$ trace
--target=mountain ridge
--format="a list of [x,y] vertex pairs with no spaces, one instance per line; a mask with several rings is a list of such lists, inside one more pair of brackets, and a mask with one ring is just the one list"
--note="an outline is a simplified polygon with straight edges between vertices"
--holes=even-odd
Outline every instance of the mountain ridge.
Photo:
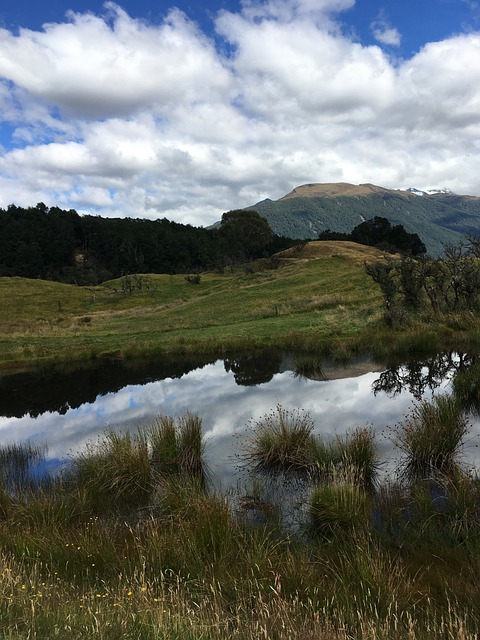
[[266,218],[275,233],[299,239],[315,239],[320,232],[327,230],[349,233],[361,222],[377,216],[385,217],[394,225],[402,224],[408,232],[418,234],[427,247],[429,254],[438,256],[442,254],[446,244],[457,244],[465,239],[465,235],[480,235],[480,197],[456,194],[444,189],[425,191],[416,188],[416,192],[400,189],[390,189],[369,183],[357,185],[344,182],[334,183],[309,183],[298,186],[277,200],[266,199],[250,207]]

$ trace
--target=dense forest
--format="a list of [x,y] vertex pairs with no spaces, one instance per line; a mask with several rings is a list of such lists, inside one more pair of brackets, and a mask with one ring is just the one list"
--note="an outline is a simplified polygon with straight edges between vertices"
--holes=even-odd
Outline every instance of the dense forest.
[[232,211],[224,214],[220,225],[213,229],[199,228],[162,219],[153,221],[142,219],[111,219],[88,215],[81,216],[74,210],[64,210],[39,203],[35,207],[23,208],[13,205],[0,210],[0,276],[19,276],[52,280],[82,285],[99,283],[109,279],[135,273],[195,273],[209,269],[223,270],[230,265],[245,263],[260,257],[267,257],[298,242],[274,235],[265,219],[253,211]]

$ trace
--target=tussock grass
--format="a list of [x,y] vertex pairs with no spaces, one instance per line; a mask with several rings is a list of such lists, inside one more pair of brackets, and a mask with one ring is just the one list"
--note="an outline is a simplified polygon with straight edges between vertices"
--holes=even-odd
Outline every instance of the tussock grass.
[[311,464],[311,456],[314,424],[309,414],[300,410],[290,411],[277,404],[276,409],[254,423],[250,442],[247,446],[244,461],[257,472],[271,472],[296,473],[307,472]]
[[342,483],[335,483],[315,488],[311,496],[309,508],[310,530],[313,535],[328,538],[343,539],[348,536],[350,538],[363,531],[367,530],[370,523],[371,511],[371,502],[366,492],[361,488],[352,484]]
[[400,472],[405,479],[412,480],[419,478],[431,478],[439,475],[448,476],[454,475],[460,468],[460,456],[464,438],[469,429],[468,420],[459,402],[455,397],[447,395],[440,395],[429,401],[422,401],[418,403],[404,421],[396,430],[394,438],[394,443],[403,454],[404,458]]
[[161,414],[154,424],[134,433],[118,433],[110,429],[95,442],[88,443],[85,450],[73,458],[68,480],[82,489],[91,508],[95,513],[102,513],[109,510],[121,511],[145,508],[160,480],[167,480],[173,475],[184,475],[187,479],[194,478],[204,486],[207,474],[204,458],[204,444],[201,419],[195,414],[187,413],[177,419]]
[[327,441],[313,433],[314,425],[310,413],[298,410],[290,411],[277,404],[276,409],[252,424],[252,434],[242,457],[244,462],[253,472],[274,475],[280,473],[292,476],[307,477],[324,480],[335,477],[357,484],[372,491],[378,478],[379,464],[379,454],[373,431],[367,427],[359,427],[344,436]]

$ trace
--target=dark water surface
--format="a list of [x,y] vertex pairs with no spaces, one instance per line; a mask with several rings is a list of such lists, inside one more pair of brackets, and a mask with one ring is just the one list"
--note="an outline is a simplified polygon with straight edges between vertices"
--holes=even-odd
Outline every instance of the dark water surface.
[[[279,404],[290,410],[301,408],[308,411],[314,421],[316,432],[328,436],[340,435],[357,426],[371,425],[377,434],[382,455],[387,460],[392,458],[391,429],[401,421],[418,399],[449,391],[451,378],[457,370],[470,364],[472,357],[455,353],[441,354],[407,363],[377,363],[366,354],[344,365],[328,360],[269,351],[227,359],[207,361],[201,358],[152,361],[127,366],[121,362],[111,362],[73,372],[45,371],[35,374],[17,374],[0,378],[0,444],[29,440],[48,444],[47,462],[53,469],[82,449],[87,441],[96,439],[107,428],[126,430],[153,422],[158,414],[179,415],[188,410],[201,416],[207,443],[207,457],[212,472],[223,489],[241,482],[237,457],[242,451],[253,423]],[[472,432],[465,450],[465,456],[475,464],[480,425],[472,421]]]

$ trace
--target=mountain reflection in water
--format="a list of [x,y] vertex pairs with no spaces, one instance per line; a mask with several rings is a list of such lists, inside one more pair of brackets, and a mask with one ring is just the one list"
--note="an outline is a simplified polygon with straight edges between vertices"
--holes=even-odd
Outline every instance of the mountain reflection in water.
[[397,363],[389,367],[376,363],[366,354],[345,365],[310,355],[283,354],[275,349],[211,362],[200,358],[179,358],[128,366],[121,362],[104,363],[94,368],[71,372],[45,371],[39,375],[19,374],[0,378],[0,443],[29,440],[48,443],[48,457],[53,465],[84,447],[86,442],[96,438],[107,428],[122,430],[153,422],[157,414],[178,415],[188,410],[200,415],[208,442],[207,455],[212,472],[222,486],[231,486],[241,481],[236,457],[241,451],[251,424],[279,404],[288,409],[302,408],[308,411],[315,423],[317,432],[327,436],[344,433],[355,426],[370,425],[377,432],[380,448],[387,458],[391,453],[390,429],[397,424],[410,409],[415,399],[448,390],[452,374],[473,362],[473,357],[454,353],[438,355],[409,363]]

